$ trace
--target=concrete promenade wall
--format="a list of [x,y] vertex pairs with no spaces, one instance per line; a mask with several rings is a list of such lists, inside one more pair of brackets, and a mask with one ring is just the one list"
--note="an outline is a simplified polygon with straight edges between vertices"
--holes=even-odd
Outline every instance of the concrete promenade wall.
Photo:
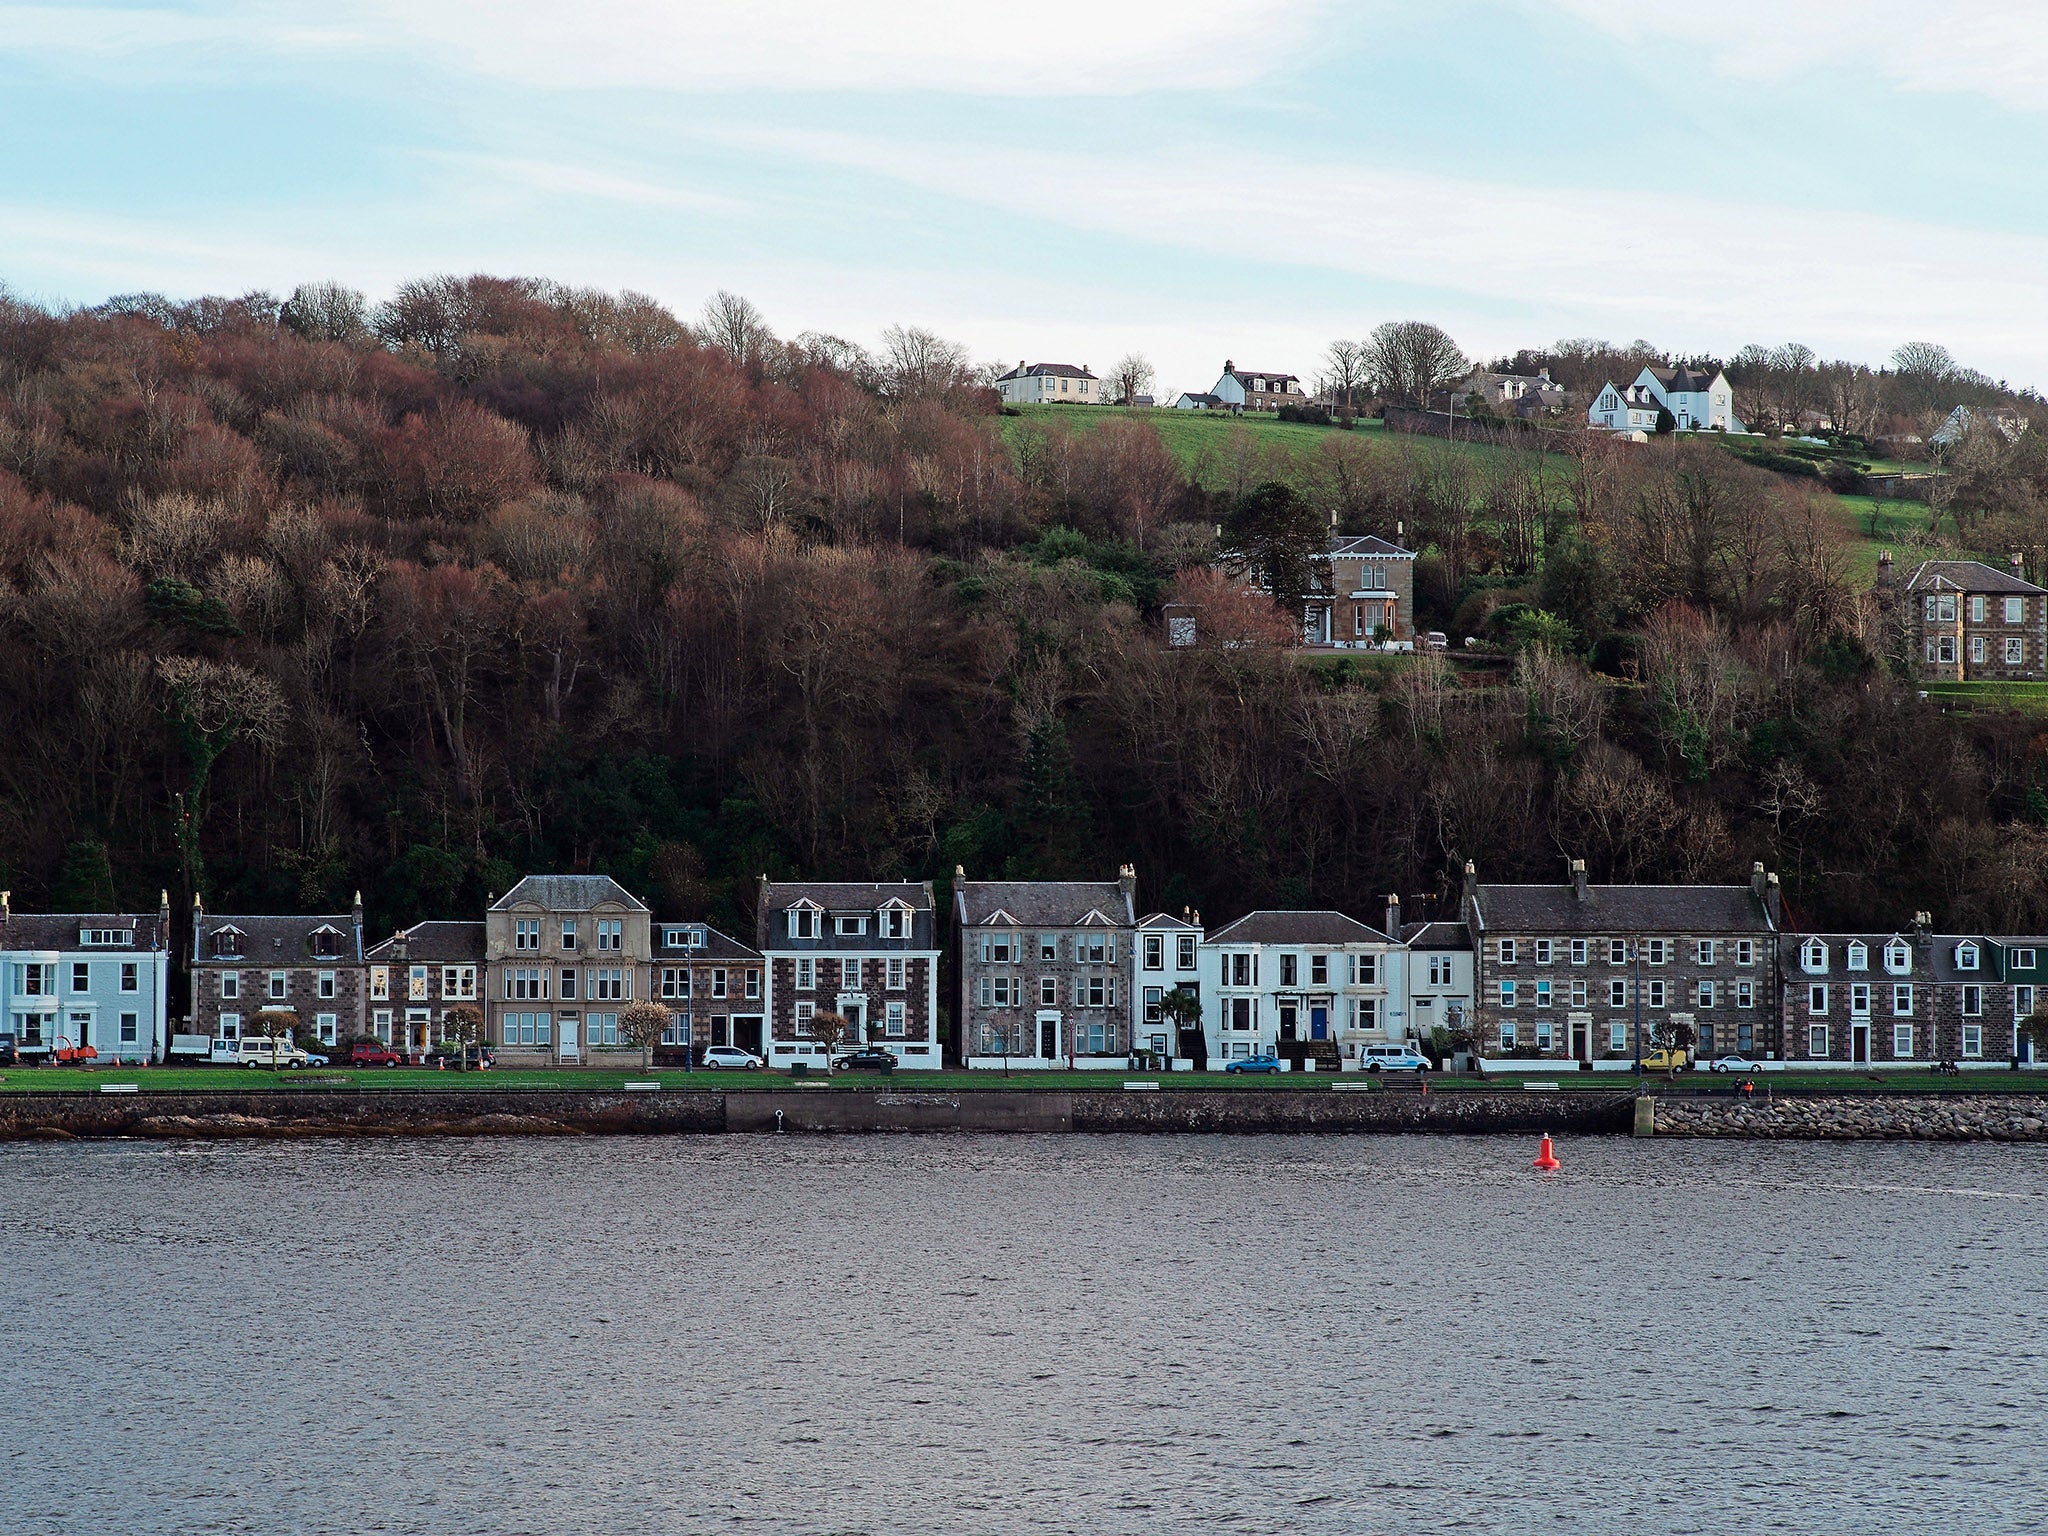
[[909,1087],[871,1090],[660,1091],[453,1090],[377,1091],[298,1089],[109,1095],[29,1092],[0,1095],[0,1140],[126,1137],[187,1138],[532,1134],[827,1133],[952,1130],[1016,1132],[1556,1132],[1626,1134],[1630,1125],[1630,1099],[1613,1094],[1433,1094],[1285,1091],[1161,1091],[925,1090]]
[[[1216,1091],[929,1090],[906,1088],[627,1092],[582,1090],[374,1090],[272,1089],[106,1095],[74,1092],[0,1094],[0,1140],[126,1137],[179,1138],[553,1134],[861,1133],[891,1131],[1243,1133],[1631,1134],[1637,1100],[1625,1093]],[[1672,1097],[1653,1102],[1656,1136],[1806,1139],[2048,1140],[2048,1092],[1945,1096],[1777,1096],[1753,1099]]]

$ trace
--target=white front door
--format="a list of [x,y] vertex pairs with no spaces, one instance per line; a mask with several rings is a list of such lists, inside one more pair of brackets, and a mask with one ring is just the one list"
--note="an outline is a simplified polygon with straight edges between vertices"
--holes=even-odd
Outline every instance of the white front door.
[[562,1015],[559,1024],[560,1054],[563,1060],[580,1060],[579,1037],[578,1029],[579,1021],[577,1014]]

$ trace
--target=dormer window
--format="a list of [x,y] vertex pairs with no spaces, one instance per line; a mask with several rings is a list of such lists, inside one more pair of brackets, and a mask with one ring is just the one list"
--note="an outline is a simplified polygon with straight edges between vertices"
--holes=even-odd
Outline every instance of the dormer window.
[[240,957],[243,953],[243,941],[244,937],[238,929],[224,928],[216,932],[213,942],[213,954],[220,958],[229,958]]
[[1824,973],[1828,968],[1828,953],[1827,946],[1819,940],[1811,940],[1802,948],[1802,965],[1809,973]]
[[309,937],[310,952],[314,957],[327,958],[338,957],[341,952],[341,934],[331,927],[324,926],[313,931]]
[[788,912],[788,924],[790,937],[798,939],[815,939],[819,937],[820,910],[814,906],[805,904],[791,908]]
[[1887,945],[1885,952],[1885,964],[1887,971],[1895,975],[1908,973],[1911,969],[1912,957],[1910,949],[1904,942],[1894,942]]
[[835,934],[840,937],[855,937],[865,935],[867,928],[867,918],[865,914],[838,914],[835,919]]
[[879,910],[879,932],[881,937],[889,939],[902,939],[909,936],[910,910],[900,903],[893,903]]
[[1846,957],[1846,969],[1850,971],[1863,971],[1868,969],[1868,949],[1862,942],[1852,942],[1847,946]]
[[1975,943],[1966,942],[1957,946],[1955,953],[1956,969],[1963,971],[1976,971],[1979,967],[1979,950]]

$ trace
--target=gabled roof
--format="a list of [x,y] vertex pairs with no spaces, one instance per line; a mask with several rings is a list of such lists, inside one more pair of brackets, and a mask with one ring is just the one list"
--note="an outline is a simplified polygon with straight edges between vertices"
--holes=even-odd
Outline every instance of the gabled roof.
[[1476,896],[1480,929],[1505,933],[1552,933],[1617,934],[1637,931],[1674,933],[1771,932],[1771,925],[1760,900],[1749,886],[1590,885],[1582,902],[1572,885],[1502,885],[1480,885]]
[[1681,393],[1704,393],[1724,375],[1718,368],[1711,373],[1694,370],[1683,365],[1668,367],[1648,365],[1645,370],[1653,375],[1668,392]]
[[1090,924],[1123,927],[1136,924],[1134,905],[1116,880],[1088,882],[1045,882],[957,881],[955,887],[956,912],[965,926],[1073,927]]
[[[169,936],[155,911],[147,914],[63,914],[9,912],[0,926],[0,952],[20,950],[43,951],[76,951],[86,954],[136,954],[168,946]],[[134,933],[133,945],[96,945],[88,947],[80,945],[80,931],[86,929],[124,931]]]
[[634,912],[647,912],[647,906],[607,875],[530,875],[523,878],[491,906],[491,911],[508,911],[518,906],[537,905],[546,910],[570,912],[585,911],[604,905],[617,905]]
[[453,920],[425,920],[403,931],[406,953],[403,963],[397,957],[396,934],[369,948],[364,956],[367,961],[380,964],[401,963],[482,964],[486,957],[486,924],[481,921]]
[[1138,926],[1142,928],[1164,930],[1178,930],[1198,933],[1202,931],[1199,926],[1185,919],[1162,912],[1156,912],[1140,920]]
[[1350,557],[1365,556],[1378,558],[1414,559],[1415,553],[1376,535],[1338,537],[1331,540],[1328,553],[1332,557]]
[[[1927,971],[1925,952],[1912,933],[1873,934],[1786,933],[1780,944],[1780,971],[1786,981],[1795,983],[1802,978],[1818,982],[1827,980],[1885,982],[1924,976]],[[1894,974],[1884,967],[1885,948],[1904,942],[1911,956],[1907,972]],[[1803,962],[1803,949],[1816,938],[1827,946],[1827,967],[1821,971],[1808,971]],[[1866,947],[1866,968],[1860,971],[1848,969],[1848,947],[1858,941]]]
[[[703,922],[657,923],[653,927],[653,951],[657,958],[668,960],[758,960],[762,958],[760,951]],[[665,941],[665,931],[675,928],[695,928],[704,932],[705,944],[696,947],[670,946]]]
[[[353,913],[323,915],[289,916],[202,914],[194,926],[194,953],[200,963],[303,964],[318,959],[330,961],[359,961],[363,958]],[[341,940],[337,955],[314,957],[311,947],[311,937],[323,928],[339,933]],[[239,955],[222,957],[214,953],[213,936],[230,928],[242,938]]]
[[1222,403],[1220,398],[1212,393],[1185,391],[1176,398],[1193,401],[1205,406],[1216,406]]
[[1365,942],[1390,942],[1384,933],[1337,911],[1261,911],[1247,914],[1207,936],[1210,943],[1332,944],[1337,945]]
[[1298,376],[1286,372],[1271,370],[1262,370],[1226,364],[1226,373],[1243,383],[1248,380],[1254,378],[1299,382]]
[[876,882],[764,881],[761,888],[762,910],[781,910],[807,900],[829,912],[857,912],[878,910],[892,899],[901,902],[914,912],[931,911],[935,903],[930,883]]
[[2014,574],[1980,562],[1955,560],[1932,560],[1921,563],[1905,586],[1906,591],[1956,592],[1966,594],[2038,595],[2048,591]]

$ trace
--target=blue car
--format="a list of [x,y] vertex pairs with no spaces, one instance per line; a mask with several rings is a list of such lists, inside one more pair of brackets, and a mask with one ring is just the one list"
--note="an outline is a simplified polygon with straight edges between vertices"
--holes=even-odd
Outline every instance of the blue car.
[[1227,1063],[1224,1069],[1226,1073],[1259,1073],[1276,1074],[1282,1071],[1282,1062],[1273,1054],[1262,1054],[1253,1057],[1236,1059]]

